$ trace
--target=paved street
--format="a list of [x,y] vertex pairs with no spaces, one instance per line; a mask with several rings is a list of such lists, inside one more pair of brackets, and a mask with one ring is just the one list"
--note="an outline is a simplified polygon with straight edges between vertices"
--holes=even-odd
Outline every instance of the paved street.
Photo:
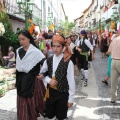
[[[79,75],[76,79],[76,88],[75,101],[74,105],[70,110],[69,108],[68,114],[69,120],[120,120],[120,101],[119,97],[117,103],[113,104],[110,103],[110,79],[108,82],[109,84],[107,85],[103,84],[101,81],[105,78],[107,69],[107,58],[102,59],[98,48],[95,54],[95,60],[93,61],[89,70],[89,78],[88,85],[87,87],[83,87],[83,82],[80,80],[80,76]],[[7,93],[4,97],[0,98],[0,120],[17,120],[16,117],[16,91],[15,89],[8,92]],[[37,119],[39,120],[43,120],[45,119],[41,117]],[[120,92],[118,89],[117,94],[118,92],[118,96],[120,96]],[[120,86],[120,83],[119,84]]]

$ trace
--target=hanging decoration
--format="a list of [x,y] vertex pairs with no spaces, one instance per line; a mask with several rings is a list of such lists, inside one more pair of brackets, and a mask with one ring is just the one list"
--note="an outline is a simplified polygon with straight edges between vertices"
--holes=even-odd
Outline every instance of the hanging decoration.
[[50,30],[53,30],[54,26],[52,23],[49,27]]
[[31,19],[28,20],[28,21],[30,24],[29,31],[31,35],[32,35],[35,29],[35,25],[33,23]]
[[5,34],[5,29],[3,23],[0,22],[0,36],[3,36],[4,32]]
[[115,22],[112,21],[111,24],[111,30],[115,30]]

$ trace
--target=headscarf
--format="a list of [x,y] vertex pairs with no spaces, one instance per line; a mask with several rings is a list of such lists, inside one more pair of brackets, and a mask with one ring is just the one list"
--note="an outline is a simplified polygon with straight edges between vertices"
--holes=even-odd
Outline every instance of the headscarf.
[[70,58],[72,55],[72,53],[69,46],[65,40],[61,35],[56,34],[56,35],[53,36],[52,40],[53,44],[54,42],[58,42],[63,46],[65,46],[64,53],[64,62],[66,62],[69,58],[70,60]]
[[33,38],[28,30],[22,30],[17,33],[18,35],[22,34],[23,35],[29,39],[30,39],[30,43],[37,48],[38,48],[36,44],[35,43]]

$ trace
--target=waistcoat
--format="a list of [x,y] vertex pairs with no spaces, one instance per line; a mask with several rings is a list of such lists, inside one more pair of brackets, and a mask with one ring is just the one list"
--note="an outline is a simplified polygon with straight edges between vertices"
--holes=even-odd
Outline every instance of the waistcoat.
[[[63,59],[64,58],[62,58],[59,64],[58,65],[58,66],[55,72],[55,77],[58,83],[57,86],[58,91],[63,92],[68,92],[69,88],[67,77],[67,71],[68,65],[70,60],[67,60],[65,63]],[[52,77],[53,63],[53,56],[51,57],[49,57],[47,61],[48,69],[48,75],[51,79]]]

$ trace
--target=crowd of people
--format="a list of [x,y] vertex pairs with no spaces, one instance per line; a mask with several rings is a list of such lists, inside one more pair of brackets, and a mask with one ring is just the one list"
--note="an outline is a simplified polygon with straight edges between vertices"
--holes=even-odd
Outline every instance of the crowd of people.
[[76,68],[78,73],[81,73],[81,79],[84,83],[84,87],[87,87],[89,82],[88,73],[89,75],[89,65],[92,60],[94,60],[94,56],[96,47],[100,47],[99,48],[102,54],[102,59],[108,57],[108,67],[106,79],[102,80],[103,83],[108,84],[107,80],[111,77],[111,102],[115,104],[116,98],[115,94],[117,87],[117,81],[120,75],[120,44],[119,40],[120,36],[116,33],[111,36],[104,33],[100,35],[94,32],[82,30],[80,33],[71,32],[68,36],[64,36],[59,32],[53,33],[50,29],[48,32],[44,32],[39,36],[36,31],[32,36],[27,30],[23,30],[18,32],[18,37],[21,47],[18,48],[16,52],[16,60],[15,55],[11,46],[9,48],[9,57],[4,55],[3,59],[9,61],[6,67],[9,67],[15,63],[16,69],[16,78],[17,100],[17,120],[36,120],[41,115],[47,118],[51,119],[55,117],[56,120],[67,120],[67,114],[68,108],[72,107],[74,101]]

